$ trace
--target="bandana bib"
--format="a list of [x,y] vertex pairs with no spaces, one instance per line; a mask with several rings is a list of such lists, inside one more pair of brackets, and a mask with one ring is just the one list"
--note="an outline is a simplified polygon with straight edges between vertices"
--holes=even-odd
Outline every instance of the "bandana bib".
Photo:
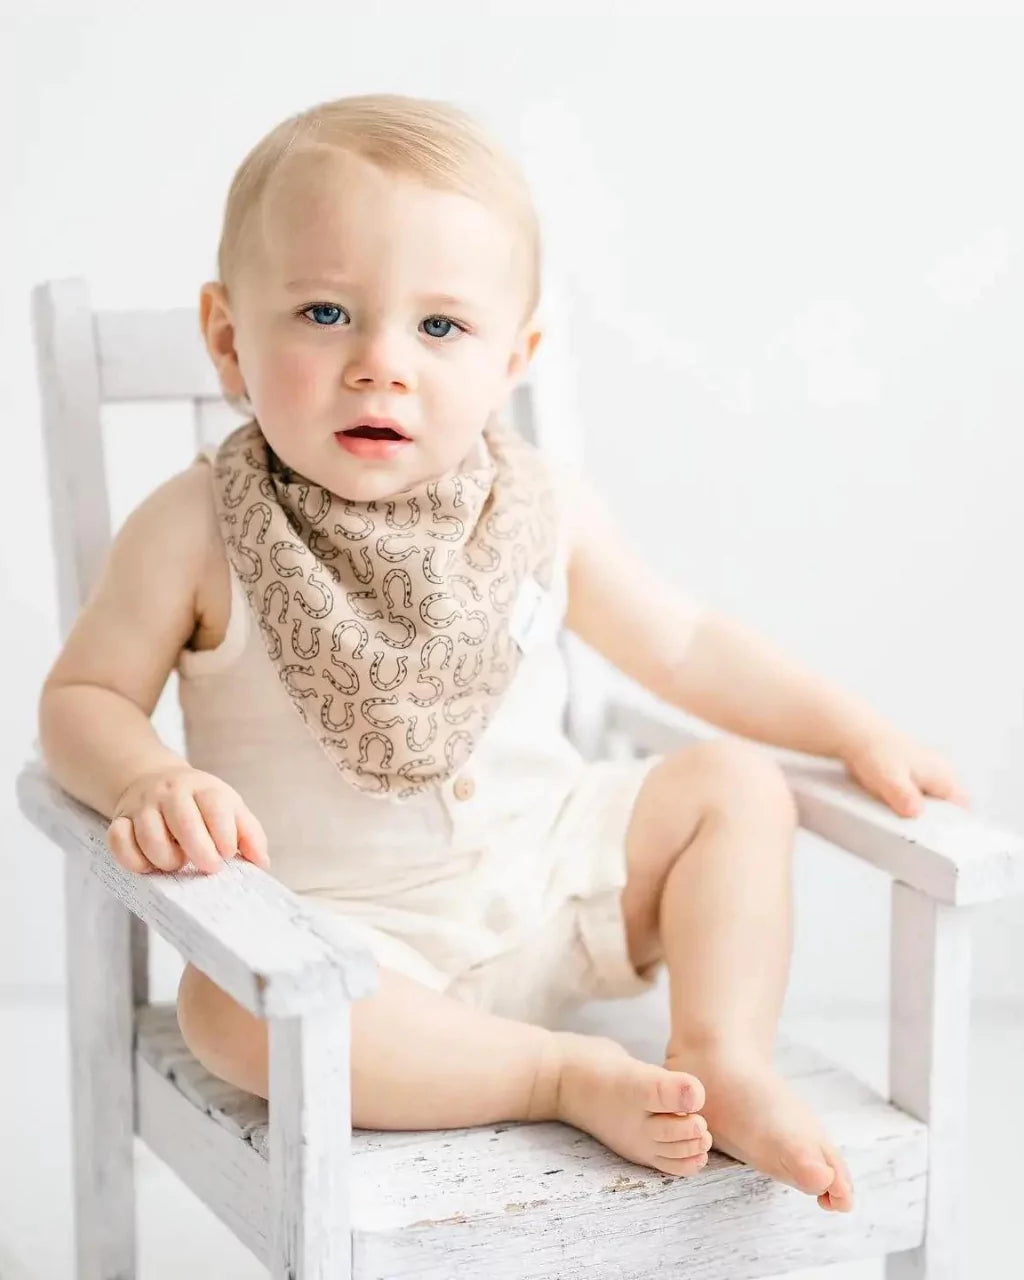
[[254,418],[226,437],[214,460],[214,495],[219,524],[233,568],[243,585],[269,656],[297,711],[346,780],[364,792],[403,799],[440,785],[459,770],[473,750],[519,666],[522,610],[551,587],[556,532],[553,484],[541,452],[504,424],[493,420],[484,431],[486,462],[463,466],[380,501],[348,501],[292,471],[277,458]]

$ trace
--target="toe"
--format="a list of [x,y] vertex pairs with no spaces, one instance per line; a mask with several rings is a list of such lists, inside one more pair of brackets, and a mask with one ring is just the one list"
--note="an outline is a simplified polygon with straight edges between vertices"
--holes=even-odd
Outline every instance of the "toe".
[[705,1092],[702,1084],[697,1078],[687,1073],[657,1067],[652,1077],[647,1109],[652,1112],[671,1112],[681,1114],[689,1114],[700,1110],[705,1100]]
[[709,1158],[706,1153],[697,1155],[682,1159],[675,1159],[658,1156],[653,1158],[652,1165],[661,1172],[675,1176],[691,1176],[705,1167]]
[[826,1162],[823,1155],[805,1147],[783,1150],[780,1157],[780,1163],[784,1171],[798,1188],[809,1194],[823,1195],[830,1190],[837,1177],[836,1171]]
[[705,1155],[710,1145],[707,1139],[703,1138],[660,1143],[656,1144],[657,1156],[666,1159],[685,1159]]
[[829,1187],[817,1198],[822,1207],[835,1211],[848,1212],[853,1208],[853,1190],[852,1179],[846,1164],[834,1147],[826,1146],[822,1150],[835,1172],[835,1178]]
[[817,1197],[817,1202],[824,1210],[832,1212],[851,1212],[853,1205],[852,1196],[845,1197],[832,1188]]
[[704,1139],[707,1135],[707,1125],[703,1116],[691,1114],[683,1115],[675,1113],[654,1113],[647,1117],[650,1139],[659,1142],[672,1142]]

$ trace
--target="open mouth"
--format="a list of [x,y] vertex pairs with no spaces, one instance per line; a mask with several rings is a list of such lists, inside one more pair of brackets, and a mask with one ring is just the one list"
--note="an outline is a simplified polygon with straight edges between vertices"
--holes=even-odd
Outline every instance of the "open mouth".
[[349,438],[359,438],[381,440],[404,440],[408,438],[391,428],[386,428],[367,426],[358,426],[342,432],[341,434]]
[[397,456],[400,450],[400,446],[411,443],[410,438],[405,436],[395,427],[362,423],[334,434],[339,446],[354,457],[370,460],[387,461]]

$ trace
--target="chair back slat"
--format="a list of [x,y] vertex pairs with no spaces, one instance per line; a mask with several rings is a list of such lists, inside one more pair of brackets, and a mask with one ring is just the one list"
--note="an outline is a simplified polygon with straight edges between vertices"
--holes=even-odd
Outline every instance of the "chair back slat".
[[94,319],[84,281],[70,279],[43,283],[33,291],[33,322],[40,390],[51,524],[58,579],[59,626],[61,637],[66,636],[102,567],[110,539],[110,511],[103,447],[99,366]]
[[102,402],[161,400],[221,399],[222,394],[217,375],[202,338],[197,311],[188,307],[162,311],[103,311],[95,313]]

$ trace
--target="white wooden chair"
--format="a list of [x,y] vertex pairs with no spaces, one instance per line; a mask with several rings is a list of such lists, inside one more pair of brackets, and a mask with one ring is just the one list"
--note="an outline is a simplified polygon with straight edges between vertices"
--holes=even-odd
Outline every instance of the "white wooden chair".
[[[351,1132],[347,1065],[350,1003],[374,989],[375,966],[362,947],[324,937],[306,906],[269,874],[236,858],[217,876],[124,873],[105,851],[105,820],[60,791],[38,761],[27,763],[17,783],[22,810],[65,851],[70,1039],[72,1058],[78,1280],[128,1280],[136,1275],[132,1134],[138,1134],[268,1267],[275,1280],[410,1277],[518,1280],[681,1275],[738,1280],[886,1253],[889,1280],[963,1280],[969,989],[969,906],[1024,889],[1024,842],[944,803],[929,802],[922,818],[902,821],[826,765],[788,768],[804,826],[888,872],[893,877],[890,1100],[803,1048],[781,1047],[780,1060],[843,1147],[857,1185],[858,1207],[852,1215],[827,1215],[809,1198],[716,1154],[698,1177],[678,1181],[620,1159],[579,1131],[556,1124],[511,1124],[447,1132]],[[176,399],[193,403],[198,440],[224,427],[220,391],[191,309],[154,313],[93,312],[81,280],[40,284],[33,300],[63,631],[67,631],[101,563],[110,535],[100,410],[105,402]],[[148,1003],[147,929],[153,928],[251,1012],[270,1021],[270,1105],[210,1077],[182,1044],[173,1006]],[[663,991],[636,1000],[583,1007],[569,1025],[614,1036],[640,1056],[659,1062],[668,1024]],[[623,754],[673,748],[695,732],[682,715],[619,700],[603,707],[601,750]],[[555,439],[539,382],[518,391],[514,408],[544,448]]]

